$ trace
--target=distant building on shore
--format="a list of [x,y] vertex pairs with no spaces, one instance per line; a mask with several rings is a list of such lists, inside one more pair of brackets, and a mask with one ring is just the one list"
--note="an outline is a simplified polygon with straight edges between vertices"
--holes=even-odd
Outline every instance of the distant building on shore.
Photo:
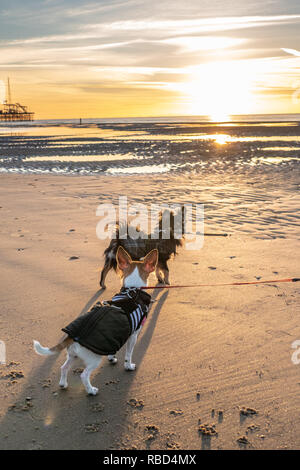
[[10,85],[9,77],[7,80],[7,85],[6,100],[0,106],[0,121],[34,121],[34,112],[29,112],[26,106],[22,105],[19,103],[12,103]]

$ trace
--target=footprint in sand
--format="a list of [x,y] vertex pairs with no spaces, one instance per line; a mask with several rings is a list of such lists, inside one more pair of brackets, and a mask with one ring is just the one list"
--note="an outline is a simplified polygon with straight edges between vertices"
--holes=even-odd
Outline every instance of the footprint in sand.
[[127,401],[128,405],[129,405],[133,408],[141,409],[144,407],[144,403],[143,400],[138,400],[135,398],[133,398]]
[[180,416],[184,414],[185,413],[181,410],[171,410],[169,414],[173,416]]
[[237,439],[237,442],[241,448],[244,448],[251,445],[249,441],[246,436],[242,436]]
[[24,236],[24,234],[18,232],[16,233],[11,233],[10,236],[14,238],[23,238]]
[[100,431],[101,427],[101,423],[90,423],[92,424],[88,424],[84,425],[84,429],[86,433],[95,433]]

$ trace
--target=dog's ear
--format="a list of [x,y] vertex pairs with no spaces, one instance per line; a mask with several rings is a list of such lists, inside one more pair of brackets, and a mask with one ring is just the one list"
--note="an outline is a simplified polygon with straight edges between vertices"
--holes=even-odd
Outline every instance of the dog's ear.
[[119,246],[117,252],[116,257],[118,268],[121,270],[123,270],[129,267],[132,262],[131,256],[127,252],[122,246]]
[[158,251],[157,249],[153,249],[146,255],[143,262],[144,268],[147,273],[150,273],[154,271],[156,267],[158,259]]

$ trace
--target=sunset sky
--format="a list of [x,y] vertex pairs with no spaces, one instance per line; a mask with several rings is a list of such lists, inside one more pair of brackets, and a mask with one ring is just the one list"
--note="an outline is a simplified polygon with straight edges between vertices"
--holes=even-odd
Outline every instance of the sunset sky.
[[265,113],[300,113],[300,0],[267,0],[263,1],[243,0],[102,0],[94,1],[70,0],[0,0],[0,81],[10,77],[13,100],[24,104],[37,113],[36,118],[68,118],[191,115],[209,115],[212,119],[223,120],[230,114]]

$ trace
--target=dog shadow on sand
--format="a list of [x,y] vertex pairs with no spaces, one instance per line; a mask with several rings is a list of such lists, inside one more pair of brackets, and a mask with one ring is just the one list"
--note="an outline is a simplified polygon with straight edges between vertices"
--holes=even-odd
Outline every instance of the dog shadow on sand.
[[[104,356],[101,366],[93,375],[91,381],[93,385],[99,387],[99,394],[95,396],[87,396],[80,378],[80,374],[83,367],[81,361],[76,362],[69,374],[69,387],[66,391],[59,388],[60,367],[65,359],[65,353],[58,355],[41,358],[41,365],[33,370],[27,379],[20,394],[12,399],[11,405],[1,419],[0,423],[1,449],[26,449],[31,450],[54,449],[117,449],[126,446],[126,433],[131,425],[130,417],[141,410],[143,404],[129,396],[137,373],[125,371],[123,366],[124,360],[125,346],[117,353],[118,363],[112,366]],[[133,358],[139,368],[150,344],[160,312],[170,292],[157,290],[151,295],[154,302],[151,307],[147,321],[141,333],[134,350]],[[100,289],[93,295],[82,309],[79,316],[88,311],[103,293],[105,289]]]

